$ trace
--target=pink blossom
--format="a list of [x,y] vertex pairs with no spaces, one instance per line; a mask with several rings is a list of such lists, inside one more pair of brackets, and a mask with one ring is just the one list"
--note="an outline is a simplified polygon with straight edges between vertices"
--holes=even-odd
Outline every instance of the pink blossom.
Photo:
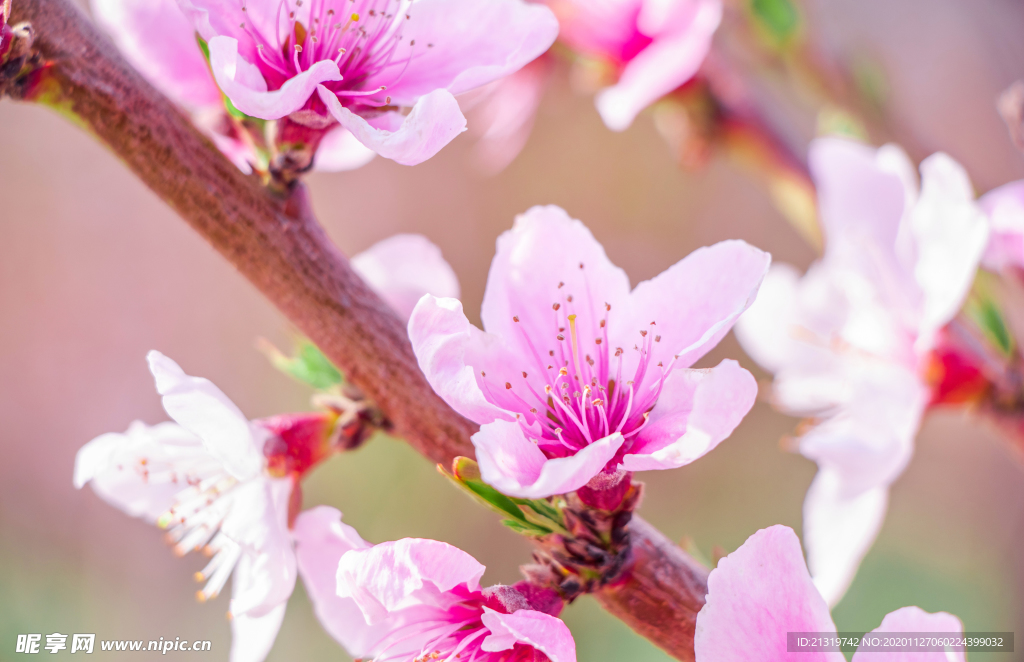
[[982,262],[986,268],[995,271],[1002,271],[1008,268],[1024,269],[1024,180],[1009,183],[994,189],[980,198],[979,203],[989,217],[991,224],[991,233]]
[[889,486],[903,471],[911,457],[920,420],[931,397],[926,371],[941,328],[956,314],[972,282],[987,239],[987,222],[975,203],[967,173],[948,156],[938,153],[921,163],[922,185],[919,193],[914,168],[904,153],[893,145],[876,149],[841,139],[820,139],[811,145],[810,166],[817,188],[826,246],[824,256],[803,275],[789,265],[776,265],[768,274],[757,302],[737,325],[737,336],[750,356],[775,375],[773,400],[781,410],[817,421],[799,440],[799,452],[818,463],[819,471],[808,492],[804,507],[804,538],[814,582],[831,605],[839,601],[879,531],[886,512]]
[[557,23],[548,9],[518,0],[418,0],[310,0],[306,2],[259,0],[228,2],[224,0],[178,0],[181,7],[209,48],[211,70],[218,86],[240,112],[266,121],[287,118],[315,135],[337,122],[367,148],[409,166],[428,159],[463,130],[466,124],[454,96],[512,73],[545,51],[557,35]]
[[722,0],[548,0],[561,25],[560,41],[579,54],[602,63],[610,72],[614,83],[599,93],[596,100],[598,110],[608,128],[619,131],[628,127],[643,109],[687,82],[698,70],[710,48],[712,37],[722,18]]
[[310,465],[328,453],[335,415],[319,414],[266,421],[249,421],[217,387],[207,380],[186,375],[174,361],[153,350],[147,358],[167,412],[175,422],[150,427],[134,421],[125,434],[110,433],[99,436],[79,450],[75,468],[75,487],[90,483],[97,494],[112,505],[164,528],[178,555],[202,548],[212,559],[196,577],[207,584],[197,595],[202,602],[217,595],[234,572],[231,609],[234,638],[231,660],[257,662],[266,656],[279,628],[296,578],[295,560],[288,530],[288,513],[294,485],[306,466],[286,473],[269,470],[277,448],[286,457],[289,450],[309,449]]
[[[706,603],[697,616],[694,646],[697,662],[842,662],[846,659],[842,652],[787,652],[787,632],[837,633],[826,602],[818,592],[808,573],[797,537],[789,527],[777,525],[756,532],[737,550],[721,560],[709,576]],[[962,634],[962,625],[956,617],[944,612],[930,614],[916,607],[905,607],[889,613],[872,633],[930,632],[957,635]],[[964,653],[952,650],[941,652],[866,652],[860,649],[853,657],[854,662],[964,662]]]
[[425,296],[410,317],[409,332],[420,366],[435,391],[457,411],[483,427],[472,437],[483,479],[506,494],[533,499],[576,490],[595,480],[594,489],[610,489],[626,472],[681,467],[708,452],[730,434],[753,404],[757,388],[751,375],[730,359],[711,369],[688,369],[719,341],[753,300],[770,261],[769,255],[740,241],[727,241],[696,251],[652,280],[631,289],[626,274],[612,264],[586,227],[557,207],[536,207],[516,219],[513,229],[500,237],[490,271],[481,314],[485,331],[470,325],[458,300]]
[[475,160],[487,173],[496,174],[509,165],[518,155],[525,145],[533,126],[536,113],[549,78],[552,65],[551,56],[542,56],[513,74],[491,84],[471,94],[472,98],[462,102],[473,120],[473,129],[478,129],[475,151]]
[[[221,151],[245,173],[251,170],[250,163],[259,161],[251,140],[245,140],[225,110],[221,94],[197,40],[195,29],[174,0],[91,0],[91,7],[94,18],[112,38],[127,60],[156,88],[190,113],[195,124],[212,139]],[[314,168],[321,171],[342,171],[361,167],[375,156],[374,152],[365,147],[340,126],[335,126],[324,135],[317,149]]]
[[373,659],[377,662],[435,660],[493,662],[575,662],[575,646],[568,628],[556,617],[562,603],[553,592],[523,585],[482,588],[478,585],[485,568],[465,552],[445,543],[420,539],[407,539],[370,546],[340,520],[340,512],[323,506],[301,514],[294,530],[299,567],[323,627],[355,658]]

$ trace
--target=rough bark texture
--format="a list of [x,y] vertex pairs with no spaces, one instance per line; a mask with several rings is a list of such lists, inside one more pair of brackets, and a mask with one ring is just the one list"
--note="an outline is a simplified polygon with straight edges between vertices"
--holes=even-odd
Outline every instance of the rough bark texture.
[[[108,40],[67,0],[14,0],[12,22],[30,21],[34,29],[36,50],[48,66],[27,76],[7,80],[0,71],[0,93],[53,106],[90,131],[245,276],[363,390],[391,420],[395,432],[431,460],[449,466],[455,455],[474,456],[470,437],[477,427],[453,411],[436,396],[419,371],[402,322],[359,278],[313,217],[305,189],[299,184],[286,199],[273,196],[256,178],[243,175],[177,110],[123,61]],[[597,599],[613,614],[678,659],[693,660],[694,617],[704,602],[707,571],[640,518],[633,518],[632,529],[636,560],[621,582],[597,592]]]

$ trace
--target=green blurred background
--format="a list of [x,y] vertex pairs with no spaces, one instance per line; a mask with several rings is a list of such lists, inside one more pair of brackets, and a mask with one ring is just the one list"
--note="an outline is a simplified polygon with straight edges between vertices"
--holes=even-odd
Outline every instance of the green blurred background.
[[[309,391],[274,371],[253,348],[257,336],[288,346],[289,324],[195,234],[90,137],[47,110],[3,101],[0,108],[0,488],[0,660],[13,659],[17,633],[96,633],[98,639],[212,639],[214,660],[228,658],[227,595],[203,606],[195,602],[192,574],[205,563],[201,557],[174,558],[156,529],[124,515],[70,484],[75,451],[99,433],[124,430],[135,417],[151,424],[165,419],[144,362],[145,351],[159,348],[191,373],[211,378],[252,417],[308,408]],[[310,177],[316,210],[336,242],[350,255],[396,232],[420,232],[439,244],[461,279],[467,312],[476,317],[496,236],[533,204],[557,203],[584,221],[635,283],[656,274],[699,246],[739,237],[804,268],[815,255],[779,216],[754,180],[720,157],[699,173],[680,172],[646,114],[622,135],[605,130],[588,99],[562,89],[550,89],[523,155],[499,176],[482,177],[471,161],[472,135],[463,136],[423,166],[407,168],[379,159],[359,171]],[[833,613],[840,630],[871,630],[888,611],[909,604],[958,614],[969,631],[1024,631],[1024,466],[1001,439],[960,412],[938,412],[926,419],[913,462],[894,487],[890,513],[850,592]],[[839,52],[872,58],[887,74],[893,112],[927,150],[946,150],[967,166],[980,192],[1024,174],[993,106],[999,91],[1024,73],[1024,4],[1008,0],[811,1],[813,25]],[[709,456],[678,471],[648,473],[643,515],[676,541],[688,536],[708,558],[716,546],[731,552],[757,529],[780,522],[799,530],[801,501],[815,470],[812,463],[783,449],[796,423],[759,403],[734,435]],[[305,486],[305,505],[332,504],[371,542],[413,536],[442,539],[469,551],[488,567],[486,582],[513,582],[529,546],[441,479],[434,468],[399,441],[381,438],[316,470]],[[582,661],[664,660],[668,657],[584,598],[565,611]],[[269,660],[346,659],[344,653],[321,631],[300,586]],[[801,150],[814,132],[814,118],[777,98],[778,117]],[[734,356],[764,379],[730,336],[703,364]],[[150,659],[153,653],[97,653],[95,657]],[[999,662],[1024,656],[989,654],[971,658]]]

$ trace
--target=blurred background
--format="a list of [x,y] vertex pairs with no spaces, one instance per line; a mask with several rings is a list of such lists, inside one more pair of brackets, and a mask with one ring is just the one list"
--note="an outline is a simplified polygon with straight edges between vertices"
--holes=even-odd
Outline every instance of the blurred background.
[[[197,605],[192,574],[205,563],[198,554],[175,559],[156,529],[71,486],[77,448],[100,433],[124,430],[134,418],[152,424],[165,419],[143,356],[157,348],[180,362],[187,372],[211,378],[252,418],[308,408],[309,391],[273,370],[253,346],[258,336],[289,347],[291,327],[256,291],[92,138],[47,109],[3,101],[0,108],[0,528],[0,660],[13,659],[17,633],[97,633],[97,639],[212,639],[214,659],[226,659],[229,647],[228,596]],[[816,254],[781,217],[756,179],[721,156],[697,172],[681,171],[647,113],[621,135],[605,130],[589,99],[557,84],[544,97],[533,133],[520,157],[498,176],[483,177],[472,161],[472,136],[464,135],[426,164],[410,169],[379,158],[356,172],[314,175],[309,180],[319,218],[347,255],[397,232],[421,232],[439,245],[461,279],[467,311],[475,322],[496,237],[531,205],[555,203],[586,223],[634,283],[653,276],[699,246],[738,237],[804,269]],[[972,631],[1024,631],[1024,466],[1001,439],[964,414],[938,412],[926,418],[911,466],[895,485],[886,526],[834,616],[840,630],[870,630],[887,612],[905,605],[952,612]],[[808,3],[811,28],[840,56],[866,58],[884,72],[891,112],[926,152],[945,150],[966,166],[980,192],[1024,175],[1024,166],[994,108],[999,92],[1024,74],[1024,4],[1011,0],[821,0]],[[760,402],[732,437],[701,461],[680,470],[648,473],[643,515],[677,541],[688,537],[709,558],[716,546],[731,552],[757,529],[779,522],[800,530],[802,498],[816,467],[784,446],[797,423]],[[529,545],[447,484],[429,464],[399,441],[379,437],[357,452],[333,459],[317,470],[304,485],[305,505],[332,504],[371,542],[414,536],[446,540],[470,552],[488,567],[486,583],[514,582]],[[565,613],[584,661],[667,660],[667,656],[583,597]],[[300,582],[270,660],[348,659],[316,623]],[[778,117],[801,152],[816,129],[813,115],[779,102]],[[730,336],[703,364],[734,357],[765,379]],[[994,661],[1024,658],[1019,654],[974,656]],[[153,655],[95,652],[97,658]]]

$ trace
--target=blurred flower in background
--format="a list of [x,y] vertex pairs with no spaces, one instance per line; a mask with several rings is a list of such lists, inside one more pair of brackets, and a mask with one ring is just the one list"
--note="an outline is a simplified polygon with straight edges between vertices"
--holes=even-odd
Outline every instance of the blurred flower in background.
[[912,164],[902,151],[890,145],[878,150],[842,139],[820,139],[811,145],[810,165],[818,193],[825,240],[825,255],[803,275],[784,263],[770,271],[759,298],[737,325],[737,335],[749,355],[775,374],[773,402],[785,412],[811,419],[799,438],[799,452],[818,463],[819,470],[804,505],[804,535],[812,576],[830,606],[839,602],[881,526],[887,508],[889,487],[909,462],[922,415],[932,399],[928,370],[942,328],[956,315],[969,291],[988,238],[988,222],[975,202],[971,183],[960,165],[942,153],[923,161],[920,193]]

